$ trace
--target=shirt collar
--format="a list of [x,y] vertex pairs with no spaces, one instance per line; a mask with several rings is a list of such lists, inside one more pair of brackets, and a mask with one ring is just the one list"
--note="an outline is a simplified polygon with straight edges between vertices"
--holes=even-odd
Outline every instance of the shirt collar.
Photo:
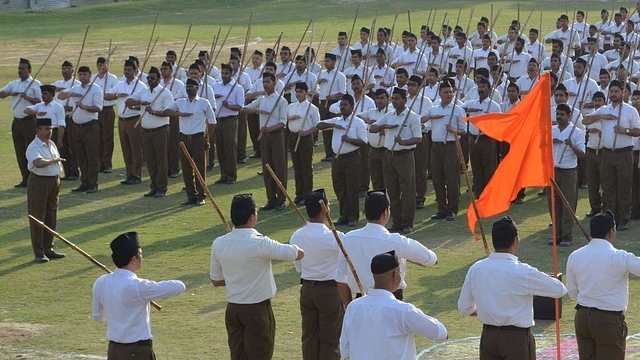
[[395,297],[393,293],[385,289],[381,289],[369,288],[368,291],[367,296],[385,297],[391,299],[395,299]]
[[588,245],[598,247],[605,247],[608,249],[614,249],[613,244],[607,240],[606,239],[598,238],[593,238],[589,243]]
[[127,278],[137,278],[137,275],[133,272],[127,269],[121,268],[116,268],[116,270],[114,272],[115,274],[126,277]]
[[374,229],[377,231],[382,231],[385,233],[389,234],[389,232],[387,228],[386,227],[376,223],[368,222],[365,226],[365,228],[370,229]]
[[516,262],[518,261],[518,257],[510,253],[500,252],[492,252],[489,256],[490,258],[499,259],[503,259],[510,260]]

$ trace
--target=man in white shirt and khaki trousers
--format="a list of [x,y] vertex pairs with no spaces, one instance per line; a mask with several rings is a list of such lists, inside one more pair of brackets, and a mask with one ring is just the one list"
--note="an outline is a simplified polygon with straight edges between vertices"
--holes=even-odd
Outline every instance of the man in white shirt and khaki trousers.
[[275,336],[275,321],[270,300],[276,293],[276,286],[270,260],[292,261],[304,258],[304,251],[294,245],[282,244],[261,234],[254,229],[258,216],[255,200],[251,194],[235,195],[231,205],[231,220],[234,226],[231,232],[215,239],[212,246],[210,276],[213,287],[226,286],[227,304],[225,318],[231,360],[270,360],[273,356]]

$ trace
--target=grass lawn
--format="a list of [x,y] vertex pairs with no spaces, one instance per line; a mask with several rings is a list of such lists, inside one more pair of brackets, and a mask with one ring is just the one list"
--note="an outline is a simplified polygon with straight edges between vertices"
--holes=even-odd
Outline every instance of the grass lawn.
[[[169,48],[180,52],[189,24],[193,24],[189,45],[199,42],[197,49],[209,49],[217,29],[235,25],[218,62],[228,57],[228,46],[242,46],[250,11],[253,15],[250,50],[270,48],[282,31],[284,43],[294,49],[310,19],[315,20],[314,48],[323,30],[328,29],[319,54],[334,47],[338,30],[350,30],[356,5],[323,0],[314,2],[242,0],[238,1],[142,0],[40,12],[0,12],[0,38],[4,47],[0,57],[0,85],[15,79],[18,57],[30,58],[36,72],[60,35],[64,38],[38,79],[49,84],[60,77],[59,66],[65,58],[76,63],[85,27],[91,25],[81,64],[93,65],[96,57],[106,54],[110,38],[118,47],[112,59],[112,71],[120,75],[122,61],[130,55],[143,57],[154,19],[159,14],[156,36],[161,37],[148,63],[158,66]],[[182,279],[188,290],[177,298],[159,301],[164,310],[152,313],[152,323],[157,353],[164,359],[220,359],[228,356],[224,324],[225,290],[212,288],[208,276],[211,241],[225,231],[211,204],[189,209],[179,206],[185,198],[181,179],[170,179],[168,196],[160,199],[142,198],[150,179],[145,176],[140,186],[120,186],[124,171],[121,149],[116,139],[113,174],[99,174],[100,192],[92,195],[70,193],[76,182],[62,183],[57,231],[111,268],[109,241],[124,231],[138,231],[142,238],[145,262],[138,276],[155,280]],[[29,238],[25,189],[12,188],[20,180],[10,136],[10,103],[8,99],[0,101],[0,233],[0,358],[13,358],[29,349],[53,353],[63,352],[105,356],[105,325],[91,321],[91,286],[102,271],[56,240],[57,248],[68,255],[66,259],[42,265],[34,265]],[[417,212],[413,237],[438,253],[440,264],[427,270],[410,265],[407,280],[406,299],[442,321],[448,328],[451,341],[481,334],[481,326],[476,319],[458,315],[456,303],[468,266],[485,256],[481,243],[474,241],[467,228],[465,212],[469,197],[462,193],[460,217],[456,222],[430,222],[429,218],[437,209],[431,183],[425,208]],[[300,359],[299,276],[289,262],[273,263],[278,292],[272,303],[277,321],[275,359]],[[546,243],[550,236],[546,198],[535,195],[539,189],[529,189],[524,205],[513,207],[509,214],[519,223],[522,242],[520,259],[545,271],[552,271],[552,253]],[[440,3],[411,0],[398,3],[399,11],[396,33],[408,28],[406,9],[411,9],[412,28],[416,32],[427,19],[431,6],[437,6],[436,24],[440,24],[446,11],[452,26],[461,8],[460,25],[467,27],[471,5],[475,7],[472,29],[481,15],[490,16],[490,2],[454,1]],[[239,181],[235,186],[213,185],[218,173],[217,166],[209,175],[210,189],[228,219],[230,199],[237,193],[253,192],[260,206],[266,202],[262,179],[256,175],[261,163],[251,158],[246,165],[239,165]],[[302,223],[292,210],[281,213],[260,214],[257,230],[284,243]],[[377,12],[376,27],[391,27],[396,5],[376,0],[361,5],[355,29],[370,27]],[[494,28],[502,35],[512,19],[517,17],[517,2],[494,2],[494,14],[502,9]],[[314,187],[326,187],[331,197],[330,165],[320,162],[322,146],[316,147]],[[637,223],[632,223],[629,231],[620,234],[616,246],[639,253]],[[566,3],[545,2],[543,34],[547,33]],[[562,333],[573,333],[573,302],[563,299]],[[631,300],[628,317],[630,334],[640,333],[638,318],[640,304]],[[562,273],[569,253],[584,243],[577,234],[572,248],[559,250],[559,262]],[[534,332],[552,334],[555,328],[552,321],[538,321]],[[589,211],[586,191],[580,190],[578,216]],[[524,24],[534,4],[522,3],[520,16]],[[594,22],[602,4],[592,3],[588,21]],[[632,299],[639,294],[637,278],[630,283]],[[539,5],[528,26],[539,27]],[[416,345],[419,350],[435,344],[419,338]],[[629,3],[607,2],[607,7],[629,6]],[[289,189],[293,188],[293,169],[289,173]],[[485,228],[490,229],[491,220],[484,220]]]

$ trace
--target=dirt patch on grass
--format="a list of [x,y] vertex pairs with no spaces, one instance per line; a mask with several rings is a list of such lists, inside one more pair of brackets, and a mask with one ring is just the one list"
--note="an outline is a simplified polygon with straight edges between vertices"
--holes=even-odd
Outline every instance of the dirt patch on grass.
[[7,346],[24,340],[39,333],[51,325],[37,324],[24,323],[8,322],[0,322],[0,346]]

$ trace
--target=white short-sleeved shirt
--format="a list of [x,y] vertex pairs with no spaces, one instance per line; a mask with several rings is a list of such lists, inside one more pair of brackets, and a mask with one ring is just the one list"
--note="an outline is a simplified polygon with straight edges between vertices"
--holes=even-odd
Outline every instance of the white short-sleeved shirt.
[[267,126],[271,127],[278,123],[287,124],[287,100],[274,91],[272,94],[259,97],[245,107],[252,109],[257,109],[273,113],[271,115],[259,114],[259,118],[260,128]]
[[[633,137],[625,134],[615,134],[614,128],[618,124],[617,120],[599,120],[602,128],[602,147],[609,149],[613,149],[614,138],[615,140],[615,149],[619,149],[633,146]],[[626,104],[622,104],[621,116],[619,121],[619,125],[625,128],[632,128],[636,129],[640,128],[640,117],[636,109],[630,105]],[[616,118],[620,112],[620,109],[612,104],[609,104],[594,111],[591,115],[604,114],[614,115]]]
[[37,112],[38,113],[46,113],[46,116],[36,116],[39,118],[50,118],[52,121],[52,128],[66,127],[64,107],[56,101],[52,101],[48,104],[42,102],[26,107],[29,109]]
[[[348,154],[359,149],[359,147],[350,143],[344,142],[342,140],[342,136],[346,134],[351,138],[355,138],[367,142],[367,130],[366,125],[363,120],[357,117],[349,115],[346,118],[342,116],[332,118],[322,121],[326,123],[338,124],[347,130],[333,128],[332,145],[332,149],[336,155],[341,155]],[[353,120],[350,127],[349,124],[351,119]]]
[[[149,103],[153,111],[161,111],[170,106],[174,102],[173,95],[170,91],[157,85],[154,89],[148,88],[131,96],[130,99]],[[169,125],[169,117],[153,115],[146,111],[145,111],[141,121],[141,125],[143,129],[154,129],[162,126]]]
[[577,127],[572,132],[573,124],[569,124],[565,129],[560,130],[558,125],[554,125],[552,128],[552,139],[557,140],[561,140],[563,143],[553,143],[554,166],[557,168],[566,169],[573,169],[578,167],[578,159],[572,149],[564,144],[564,140],[571,138],[571,142],[584,153],[585,151],[585,135],[583,131]]
[[129,94],[129,97],[121,97],[117,98],[118,114],[119,118],[128,118],[140,115],[143,110],[139,110],[127,108],[125,104],[127,99],[128,99],[133,95],[147,88],[148,86],[141,82],[138,82],[137,78],[133,78],[131,82],[127,82],[127,80],[120,81],[113,87],[106,92],[109,94]]
[[[102,111],[104,94],[102,88],[95,84],[88,84],[86,85],[77,85],[64,92],[78,93],[83,95],[82,103],[87,106],[97,106]],[[76,107],[73,112],[72,119],[76,124],[83,124],[98,119],[98,112],[90,112]],[[77,102],[81,98],[78,98]]]
[[[41,82],[30,77],[24,81],[20,79],[12,81],[3,87],[0,92],[9,92],[7,93],[16,92],[21,93],[26,91],[27,96],[35,98],[42,102],[41,89],[40,91]],[[21,119],[27,116],[24,112],[27,106],[32,105],[27,100],[22,99],[20,95],[11,96],[11,112],[13,117]],[[29,84],[35,82],[31,85]]]
[[399,114],[395,111],[386,113],[383,117],[376,121],[375,125],[383,126],[384,125],[398,125],[398,127],[390,129],[385,129],[384,147],[388,150],[392,150],[397,151],[409,149],[414,149],[417,145],[402,145],[395,143],[395,138],[399,135],[404,141],[413,138],[422,138],[422,127],[419,116],[408,108],[406,108]]
[[[117,85],[118,79],[114,74],[107,72],[103,77],[99,77],[99,74],[93,74],[90,81],[92,81],[103,89],[103,93],[107,94],[113,87]],[[105,107],[112,106],[116,104],[116,100],[103,100],[103,106]]]
[[299,116],[301,119],[292,120],[288,120],[288,127],[290,132],[295,133],[302,131],[307,131],[316,127],[320,120],[319,111],[317,107],[306,100],[302,102],[296,101],[288,105],[287,110],[288,116]]
[[186,135],[192,135],[205,132],[206,125],[207,123],[213,125],[217,123],[216,121],[215,114],[208,100],[197,96],[192,101],[188,98],[184,99],[179,99],[165,108],[173,111],[192,114],[191,116],[179,117],[179,125],[180,133]]
[[38,168],[34,166],[34,161],[40,159],[51,159],[60,157],[60,154],[54,142],[51,140],[44,142],[37,137],[35,137],[33,141],[28,145],[25,155],[27,160],[27,167],[30,172],[40,176],[58,176],[63,170],[62,164],[59,162],[54,163],[44,167]]
[[[337,268],[338,258],[340,251],[339,247],[332,232],[328,227],[321,223],[308,222],[305,226],[299,229],[293,233],[289,243],[305,250],[305,255],[303,259],[294,261],[294,265],[297,271],[301,273],[301,278],[306,280],[325,281],[337,279]],[[344,234],[339,233],[339,236],[344,236]]]

